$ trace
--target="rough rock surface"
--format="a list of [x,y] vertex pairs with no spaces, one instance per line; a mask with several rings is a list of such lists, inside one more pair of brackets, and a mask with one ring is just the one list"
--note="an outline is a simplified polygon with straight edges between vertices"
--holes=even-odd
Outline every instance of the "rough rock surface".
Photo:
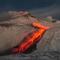
[[[0,22],[1,27],[0,28],[1,32],[0,33],[1,34],[0,37],[0,51],[2,51],[3,49],[3,51],[13,47],[17,45],[21,42],[24,37],[25,36],[29,33],[37,29],[33,27],[30,25],[30,24],[35,21],[38,21],[42,24],[47,26],[51,26],[52,28],[47,31],[46,32],[41,40],[37,45],[37,50],[34,51],[34,52],[27,54],[18,54],[20,53],[16,54],[4,55],[0,56],[0,59],[3,60],[60,60],[60,46],[59,48],[60,44],[60,22],[59,24],[60,21],[52,22],[52,20],[55,20],[51,18],[51,22],[49,21],[48,22],[43,19],[39,19],[32,16],[31,15],[31,14],[25,11],[23,12],[24,11],[19,12],[12,11],[8,12],[8,13],[11,18],[11,19],[8,18],[8,20],[4,21],[4,20]],[[16,41],[16,37],[15,39],[16,35],[16,32],[19,31],[17,32],[22,34],[18,35],[21,37]],[[50,20],[50,18],[49,18],[47,16],[48,20]],[[12,26],[9,24],[14,24]],[[8,17],[6,17],[4,17],[6,18]]]

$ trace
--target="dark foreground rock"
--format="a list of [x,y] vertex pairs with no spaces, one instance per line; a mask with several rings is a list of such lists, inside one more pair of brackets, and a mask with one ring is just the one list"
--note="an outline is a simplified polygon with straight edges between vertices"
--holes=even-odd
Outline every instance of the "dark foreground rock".
[[[36,18],[32,16],[30,16],[32,15],[27,12],[21,12],[23,11],[19,12],[13,12],[12,11],[8,12],[8,13],[10,17],[11,18],[7,18],[9,19],[5,21],[3,18],[3,21],[0,22],[0,29],[2,33],[1,32],[0,39],[0,53],[3,49],[3,51],[6,50],[7,50],[14,47],[20,43],[24,37],[25,36],[29,33],[35,30],[37,30],[29,24],[31,24],[31,23],[38,20],[41,24],[48,26],[52,26],[52,28],[47,31],[46,32],[41,40],[37,45],[37,50],[34,51],[28,54],[19,54],[21,53],[15,54],[7,54],[7,53],[0,55],[0,60],[60,60],[60,21],[53,21],[55,22],[51,21],[54,20],[54,19],[47,17],[48,19],[48,21],[45,20],[45,18],[41,19]],[[20,37],[16,42],[15,36],[16,38],[16,32],[19,31],[17,32],[21,34],[19,35]],[[9,25],[12,24],[13,24],[13,26]],[[5,18],[9,17],[7,16],[8,17],[3,17]]]

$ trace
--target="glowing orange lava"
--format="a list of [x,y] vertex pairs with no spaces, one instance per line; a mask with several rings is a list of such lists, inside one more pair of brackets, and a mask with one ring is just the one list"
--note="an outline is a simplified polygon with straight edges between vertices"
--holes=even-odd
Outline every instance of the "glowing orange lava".
[[24,52],[33,45],[37,43],[39,41],[40,41],[43,36],[43,35],[48,28],[49,30],[49,27],[46,27],[40,24],[41,23],[33,22],[32,24],[33,26],[38,28],[38,30],[34,32],[23,41],[19,46],[19,47],[12,51],[23,53]]

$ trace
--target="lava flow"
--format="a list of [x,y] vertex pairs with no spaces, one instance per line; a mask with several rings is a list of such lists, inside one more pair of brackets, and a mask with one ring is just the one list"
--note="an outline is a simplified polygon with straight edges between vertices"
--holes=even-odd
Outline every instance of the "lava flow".
[[40,41],[44,34],[47,29],[49,29],[49,27],[44,26],[39,23],[35,22],[33,22],[32,25],[37,28],[38,28],[38,30],[34,32],[25,39],[18,47],[12,50],[13,52],[22,53],[26,52],[28,49],[39,41]]

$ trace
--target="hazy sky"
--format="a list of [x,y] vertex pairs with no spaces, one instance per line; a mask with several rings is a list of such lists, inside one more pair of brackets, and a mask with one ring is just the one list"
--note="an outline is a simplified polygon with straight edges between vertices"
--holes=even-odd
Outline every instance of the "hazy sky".
[[59,5],[60,3],[59,4],[60,0],[0,0],[0,11],[3,10],[22,10],[27,9],[25,10],[31,9],[42,8],[50,6],[54,4]]
[[56,18],[59,18],[60,20],[60,0],[0,0],[0,13],[2,11],[15,10],[15,11],[18,10],[26,10],[32,12],[34,15],[39,16],[46,16],[50,15]]

